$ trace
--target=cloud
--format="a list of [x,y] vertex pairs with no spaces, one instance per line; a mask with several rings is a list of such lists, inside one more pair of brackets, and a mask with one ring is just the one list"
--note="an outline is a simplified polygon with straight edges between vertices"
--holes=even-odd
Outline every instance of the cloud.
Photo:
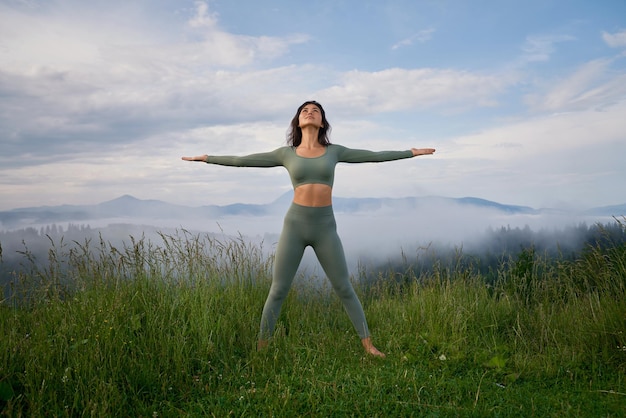
[[555,45],[562,42],[572,41],[576,39],[575,37],[567,35],[533,35],[527,37],[523,46],[522,47],[524,61],[529,62],[548,61],[555,50]]
[[200,33],[202,37],[200,42],[188,45],[184,50],[184,54],[175,53],[179,49],[177,45],[169,51],[168,55],[174,54],[179,59],[190,59],[198,64],[211,67],[239,67],[252,64],[260,60],[269,61],[281,56],[289,51],[290,46],[308,42],[309,36],[301,34],[296,34],[280,38],[279,37],[261,36],[257,37],[232,34],[220,29],[218,23],[218,15],[209,11],[208,2],[196,1],[196,14],[188,22],[189,26]]
[[[354,148],[401,149],[411,146],[433,146],[439,150],[434,157],[379,166],[338,167],[337,196],[441,194],[455,196],[465,194],[529,205],[543,194],[580,193],[573,180],[592,185],[590,194],[601,188],[593,181],[624,178],[616,164],[595,160],[588,170],[568,164],[584,151],[585,140],[601,144],[608,158],[623,154],[615,142],[626,130],[622,121],[626,79],[617,59],[591,56],[586,64],[564,69],[552,57],[559,43],[575,39],[566,35],[528,37],[524,49],[526,63],[508,66],[513,72],[464,70],[465,60],[443,68],[411,66],[410,56],[404,57],[407,68],[385,68],[379,54],[389,58],[388,48],[370,49],[354,61],[375,66],[344,72],[326,58],[337,42],[316,31],[314,41],[307,33],[264,31],[273,36],[251,36],[228,30],[209,2],[86,2],[74,0],[33,1],[14,6],[0,0],[0,194],[38,204],[98,202],[127,193],[143,198],[157,198],[171,201],[229,203],[235,201],[268,202],[290,188],[284,170],[241,170],[185,164],[179,160],[182,154],[217,153],[239,154],[270,149],[283,144],[288,120],[303,99],[314,98],[325,104],[334,127],[333,140]],[[434,32],[428,28],[396,44],[397,49],[430,39]],[[609,45],[621,46],[623,31],[603,35]],[[545,191],[541,184],[568,184],[563,192]],[[544,74],[528,71],[531,60],[550,70]],[[246,20],[238,15],[229,27],[245,24]],[[444,137],[452,132],[472,132],[462,136]],[[521,102],[520,94],[536,89]],[[329,24],[339,27],[333,17],[328,14]],[[292,26],[296,31],[316,30]]]
[[[219,28],[219,16],[211,11],[207,2],[196,2],[194,10],[166,35],[143,23],[118,27],[116,20],[95,20],[98,15],[72,9],[71,13],[42,14],[6,9],[0,18],[0,39],[5,39],[4,48],[0,48],[0,93],[6,100],[0,101],[0,123],[5,130],[0,138],[4,151],[0,161],[7,167],[25,164],[15,157],[29,157],[26,165],[39,164],[54,156],[66,158],[84,151],[99,152],[103,143],[114,149],[143,141],[161,132],[174,132],[181,136],[187,130],[202,126],[276,119],[292,112],[304,97],[315,96],[332,106],[344,108],[352,117],[364,111],[369,113],[446,105],[493,105],[495,96],[509,83],[500,77],[460,71],[429,69],[391,69],[378,72],[351,72],[344,74],[316,65],[295,65],[265,68],[252,64],[273,59],[287,52],[292,45],[307,42],[308,36],[295,34],[282,37],[251,37],[228,33]],[[326,80],[337,80],[332,87],[318,89],[321,73]],[[134,11],[124,9],[126,20],[134,21]],[[29,27],[38,27],[37,31],[23,30]],[[179,37],[186,31],[190,38]]]
[[594,146],[602,147],[603,143],[610,143],[622,139],[626,123],[620,115],[626,110],[626,100],[600,111],[592,109],[575,112],[566,112],[526,119],[515,123],[505,124],[475,134],[459,137],[455,142],[456,147],[445,158],[468,159],[487,158],[509,164],[514,160],[535,158],[548,154],[556,154],[564,149],[576,149],[588,147],[592,137]]
[[430,108],[444,105],[491,106],[496,105],[496,96],[503,92],[505,88],[514,82],[513,78],[448,69],[414,69],[392,68],[375,72],[351,71],[342,75],[340,84],[323,90],[319,94],[325,99],[357,111],[365,110],[370,113],[403,110],[414,108]]
[[431,37],[436,30],[432,28],[428,28],[430,29],[425,29],[418,32],[409,37],[402,40],[393,45],[392,45],[391,49],[394,50],[413,45],[416,42],[423,43],[428,41],[433,38]]
[[[616,180],[626,176],[626,169],[617,156],[626,150],[623,139],[626,123],[623,117],[626,112],[626,100],[599,110],[590,109],[539,116],[488,128],[474,134],[457,137],[449,144],[439,147],[437,158],[439,165],[431,168],[440,173],[429,173],[442,195],[451,195],[456,190],[466,190],[468,194],[507,203],[526,204],[532,200],[546,206],[558,206],[567,202],[580,202],[582,197],[592,202],[616,186]],[[620,197],[616,196],[614,204],[619,202]]]
[[[0,159],[5,166],[25,164],[18,157],[30,156],[27,164],[37,164],[50,157],[78,153],[86,148],[97,152],[105,142],[108,146],[138,142],[160,131],[176,131],[201,125],[273,117],[277,110],[293,109],[295,96],[302,96],[311,67],[247,68],[244,72],[234,68],[274,58],[286,52],[292,44],[306,42],[306,36],[290,35],[283,38],[239,36],[223,32],[205,2],[197,2],[195,15],[188,20],[201,38],[185,39],[177,36],[185,30],[186,20],[166,36],[140,22],[119,27],[115,19],[98,19],[99,15],[76,9],[64,14],[54,8],[46,14],[37,9],[20,10],[0,7],[0,96],[0,125],[4,127],[0,139],[3,149]],[[303,85],[303,90],[286,86],[290,84]],[[122,10],[131,14],[124,18],[133,21],[131,10]]]
[[613,74],[610,65],[615,61],[612,59],[598,59],[586,63],[577,68],[571,75],[550,85],[548,91],[542,94],[528,95],[525,101],[536,111],[555,111],[559,112],[603,107],[622,100],[626,92],[626,74]]
[[617,48],[626,47],[626,30],[624,30],[614,33],[603,32],[602,35],[603,40],[612,48]]
[[196,15],[189,20],[189,25],[194,28],[203,27],[207,27],[211,29],[217,25],[217,20],[218,14],[209,12],[208,3],[200,1],[196,1]]
[[[195,15],[174,27],[163,27],[157,22],[146,24],[145,19],[126,17],[133,24],[126,24],[118,14],[139,13],[125,8],[119,3],[114,3],[105,18],[76,9],[66,14],[54,11],[47,15],[23,12],[12,9],[3,10],[0,20],[0,38],[3,46],[0,50],[0,56],[5,55],[2,65],[2,70],[21,74],[39,71],[41,67],[58,71],[87,71],[99,74],[110,72],[127,75],[135,75],[151,73],[161,66],[170,71],[170,76],[181,70],[201,72],[217,68],[235,68],[270,61],[288,52],[291,46],[307,42],[309,36],[301,34],[293,34],[282,37],[236,35],[225,31],[219,27],[217,14],[210,13],[207,2],[196,2]],[[23,30],[30,27],[37,27],[36,31]]]

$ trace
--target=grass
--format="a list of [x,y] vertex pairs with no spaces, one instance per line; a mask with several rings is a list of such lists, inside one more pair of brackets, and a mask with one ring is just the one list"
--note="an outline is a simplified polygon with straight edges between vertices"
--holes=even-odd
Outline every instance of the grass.
[[417,275],[407,268],[406,273],[380,272],[373,282],[355,281],[377,346],[388,354],[386,360],[367,357],[336,296],[312,277],[299,277],[285,304],[270,346],[259,353],[255,349],[259,317],[270,283],[271,260],[261,246],[249,245],[242,239],[222,241],[182,231],[174,235],[162,235],[159,244],[134,238],[121,249],[106,243],[52,243],[47,263],[41,264],[25,251],[27,270],[16,275],[10,296],[0,308],[0,405],[3,416],[382,416],[533,416],[542,417],[571,416],[610,417],[623,416],[626,404],[626,249],[622,246],[589,249],[574,262],[543,259],[529,250],[501,264],[494,284],[469,268],[439,268]]

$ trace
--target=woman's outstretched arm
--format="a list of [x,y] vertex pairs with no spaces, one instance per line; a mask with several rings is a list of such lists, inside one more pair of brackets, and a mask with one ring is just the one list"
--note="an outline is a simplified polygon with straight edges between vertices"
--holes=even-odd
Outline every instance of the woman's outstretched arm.
[[280,148],[270,152],[252,154],[245,156],[221,156],[203,155],[191,157],[182,157],[182,160],[189,161],[202,162],[227,166],[244,167],[274,167],[281,166],[283,162],[284,149]]
[[340,145],[335,145],[338,153],[338,161],[343,162],[354,163],[382,162],[410,158],[421,155],[433,154],[436,150],[432,148],[420,148],[422,149],[413,148],[403,151],[374,151],[348,148]]

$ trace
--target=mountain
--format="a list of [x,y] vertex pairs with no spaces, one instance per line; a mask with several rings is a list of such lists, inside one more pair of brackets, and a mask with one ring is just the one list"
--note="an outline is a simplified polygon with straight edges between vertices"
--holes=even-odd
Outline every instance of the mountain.
[[[222,206],[212,205],[192,207],[169,203],[157,200],[143,200],[127,195],[95,205],[75,205],[43,206],[0,211],[0,229],[13,229],[37,225],[69,222],[76,223],[110,219],[147,222],[168,219],[201,219],[214,220],[229,216],[244,216],[255,217],[282,214],[288,209],[292,196],[292,191],[267,204],[244,204],[240,203]],[[452,198],[430,196],[426,197],[383,198],[350,198],[334,197],[333,204],[335,211],[339,213],[375,213],[379,211],[406,212],[444,206],[460,209],[486,209],[508,215],[520,214],[533,215],[544,213],[555,213],[552,209],[536,209],[525,206],[508,205],[474,197]],[[602,216],[623,216],[626,212],[626,204],[587,210],[584,214]]]
[[598,216],[621,217],[626,216],[626,203],[621,205],[617,205],[607,206],[589,209],[590,210],[585,211],[585,214],[593,216]]
[[124,195],[118,198],[95,205],[67,205],[21,208],[5,211],[0,211],[0,228],[11,229],[37,225],[70,222],[76,223],[107,219],[130,220],[140,219],[144,221],[164,219],[187,219],[191,217],[199,219],[216,219],[226,216],[240,215],[255,216],[261,216],[269,214],[282,207],[286,207],[290,201],[284,196],[269,204],[243,204],[239,203],[224,206],[212,205],[197,207],[192,207],[169,203],[157,200],[141,200],[129,195]]
[[525,206],[507,205],[483,199],[473,197],[455,198],[437,197],[432,196],[428,197],[381,198],[333,198],[333,206],[336,212],[351,212],[374,211],[386,208],[401,210],[409,210],[418,209],[425,206],[449,205],[454,205],[487,209],[492,209],[510,214],[537,214],[541,211]]

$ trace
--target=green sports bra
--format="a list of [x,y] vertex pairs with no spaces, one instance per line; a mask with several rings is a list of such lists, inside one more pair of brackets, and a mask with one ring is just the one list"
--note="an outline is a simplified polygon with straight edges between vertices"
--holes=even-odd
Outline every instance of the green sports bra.
[[335,166],[338,162],[353,163],[382,162],[414,157],[411,151],[381,151],[377,152],[368,150],[352,149],[339,145],[327,145],[324,154],[318,157],[309,158],[298,156],[294,146],[284,146],[270,152],[252,154],[245,156],[209,156],[205,159],[206,163],[228,166],[245,167],[273,167],[282,166],[286,168],[290,176],[294,189],[300,185],[316,183],[333,186]]

